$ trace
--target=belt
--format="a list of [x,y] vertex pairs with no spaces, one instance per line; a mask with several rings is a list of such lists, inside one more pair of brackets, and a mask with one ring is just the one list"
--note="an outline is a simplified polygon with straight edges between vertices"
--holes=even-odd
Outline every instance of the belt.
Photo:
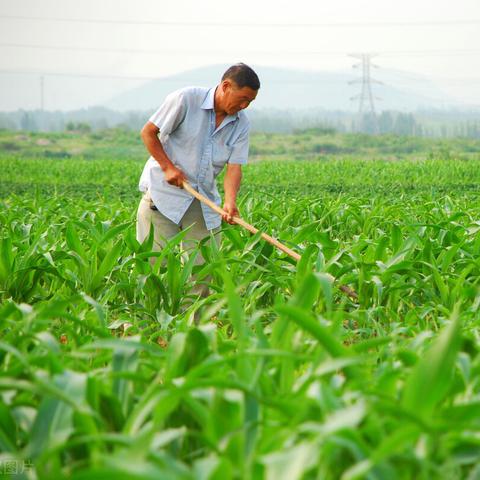
[[147,190],[144,194],[144,199],[149,202],[149,207],[151,210],[158,211],[158,209],[153,202],[153,201],[150,195],[149,189],[147,189]]

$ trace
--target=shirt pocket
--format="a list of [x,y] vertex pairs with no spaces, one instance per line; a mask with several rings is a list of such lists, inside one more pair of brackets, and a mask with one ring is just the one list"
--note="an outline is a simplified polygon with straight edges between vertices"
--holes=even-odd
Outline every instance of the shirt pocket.
[[232,147],[225,143],[214,144],[213,157],[212,162],[214,170],[214,174],[215,176],[222,170],[224,166],[228,161],[233,151],[233,147]]

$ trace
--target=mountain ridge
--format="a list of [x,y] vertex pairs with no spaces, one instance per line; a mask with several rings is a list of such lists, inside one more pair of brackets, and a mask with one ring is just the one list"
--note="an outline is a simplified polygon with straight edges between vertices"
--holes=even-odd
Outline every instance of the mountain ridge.
[[[258,66],[254,67],[258,74],[261,82],[261,88],[257,99],[252,106],[261,109],[304,109],[317,108],[329,110],[355,111],[359,102],[355,103],[350,99],[360,93],[361,85],[348,85],[353,80],[359,80],[361,76],[354,76],[352,72],[340,71],[333,72],[327,71],[305,70]],[[419,75],[394,70],[382,69],[376,72],[381,84],[372,84],[372,88],[378,110],[413,111],[422,108],[450,107],[456,103],[431,81]],[[189,70],[147,82],[142,85],[125,91],[112,97],[100,105],[117,110],[154,110],[161,104],[168,93],[185,86],[213,86],[217,84],[228,65],[210,65],[205,67]]]

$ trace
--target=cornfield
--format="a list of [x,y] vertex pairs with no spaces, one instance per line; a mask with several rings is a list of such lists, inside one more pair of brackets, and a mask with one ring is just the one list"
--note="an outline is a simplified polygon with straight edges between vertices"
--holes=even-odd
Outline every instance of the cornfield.
[[[136,180],[142,164],[131,160],[33,159],[5,157],[0,160],[2,172],[0,222],[0,372],[0,458],[3,474],[28,479],[288,479],[480,479],[480,355],[479,351],[480,205],[479,200],[480,160],[343,160],[259,162],[246,167],[239,205],[243,217],[303,255],[298,264],[261,240],[230,225],[224,225],[221,248],[202,241],[194,252],[181,251],[182,232],[161,252],[152,254],[152,237],[140,245],[135,238]],[[192,272],[200,282],[209,280],[212,295],[201,300],[192,295]],[[337,288],[341,283],[358,291],[358,302],[347,297]],[[207,260],[204,266],[193,265],[199,250]],[[153,266],[148,260],[153,254],[159,258]]]

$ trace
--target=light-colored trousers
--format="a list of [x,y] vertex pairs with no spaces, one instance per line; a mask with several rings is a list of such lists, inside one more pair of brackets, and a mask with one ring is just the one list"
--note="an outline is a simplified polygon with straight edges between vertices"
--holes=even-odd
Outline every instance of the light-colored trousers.
[[[140,202],[137,213],[136,232],[136,237],[139,242],[143,242],[148,236],[152,225],[154,229],[154,240],[153,251],[159,251],[164,247],[168,240],[184,229],[191,226],[187,232],[182,242],[182,246],[183,250],[188,251],[196,247],[199,241],[206,237],[210,236],[210,232],[206,227],[201,207],[199,200],[194,199],[192,203],[184,215],[179,224],[173,222],[158,211],[151,208],[154,205],[148,190],[143,196]],[[192,292],[194,295],[205,297],[209,295],[209,290],[207,285],[201,284],[196,284]],[[212,230],[217,246],[220,244],[220,228]],[[205,261],[200,251],[195,260],[195,265],[202,265]],[[152,256],[151,263],[155,263],[156,258]],[[210,277],[204,279],[205,282],[210,281]],[[192,277],[194,281],[196,280],[194,274]]]

